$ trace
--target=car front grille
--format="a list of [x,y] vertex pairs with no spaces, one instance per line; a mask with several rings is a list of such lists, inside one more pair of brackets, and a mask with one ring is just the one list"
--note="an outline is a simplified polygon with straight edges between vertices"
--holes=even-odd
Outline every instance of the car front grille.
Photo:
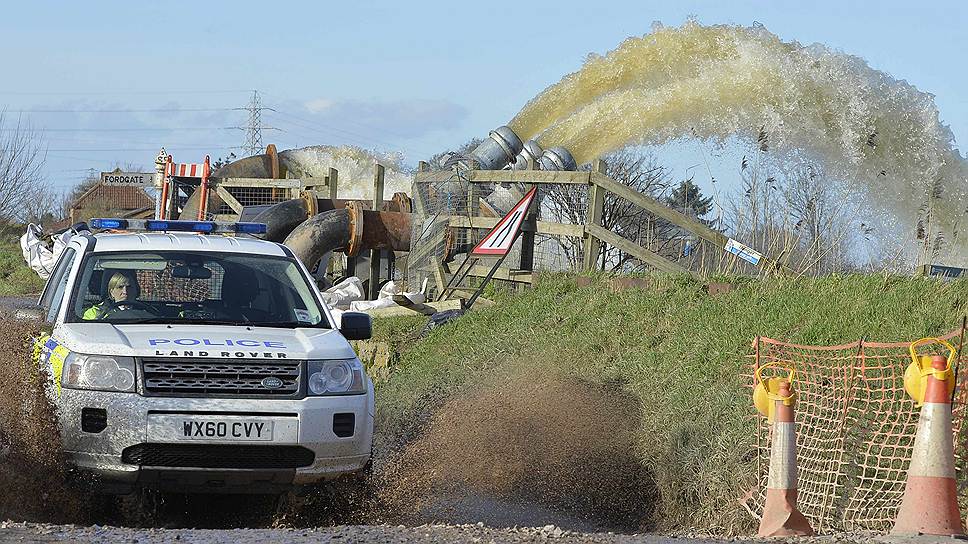
[[142,443],[123,449],[122,460],[125,464],[153,467],[207,468],[218,469],[291,469],[312,465],[315,459],[314,452],[302,446],[286,445],[263,446],[257,445],[183,444],[153,443]]
[[304,395],[301,376],[304,365],[302,361],[288,360],[220,359],[145,359],[141,361],[141,372],[144,394],[148,396],[191,397],[246,398],[300,398]]

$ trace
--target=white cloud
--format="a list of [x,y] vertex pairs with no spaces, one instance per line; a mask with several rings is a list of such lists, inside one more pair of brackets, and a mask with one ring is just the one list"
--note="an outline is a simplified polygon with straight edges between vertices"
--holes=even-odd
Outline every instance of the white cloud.
[[320,113],[325,111],[331,108],[335,104],[334,100],[323,98],[319,98],[308,101],[304,104],[305,108],[312,113]]

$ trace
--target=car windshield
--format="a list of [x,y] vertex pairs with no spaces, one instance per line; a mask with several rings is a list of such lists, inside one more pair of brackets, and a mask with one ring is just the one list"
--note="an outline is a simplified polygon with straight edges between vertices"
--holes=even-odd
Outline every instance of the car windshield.
[[90,255],[85,261],[68,316],[69,321],[100,321],[112,323],[231,324],[277,327],[330,327],[310,285],[295,263],[285,258],[250,254],[174,252],[120,252]]

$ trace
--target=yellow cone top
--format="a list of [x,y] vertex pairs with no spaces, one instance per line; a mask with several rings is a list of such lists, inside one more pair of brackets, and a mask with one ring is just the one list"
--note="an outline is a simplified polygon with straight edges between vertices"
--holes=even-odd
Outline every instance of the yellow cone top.
[[[771,363],[758,368],[755,373],[757,383],[753,393],[753,399],[754,405],[758,412],[767,417],[769,422],[774,422],[775,401],[783,401],[786,406],[792,405],[795,397],[794,393],[784,396],[780,394],[781,384],[788,383],[792,392],[796,374],[793,368],[779,363]],[[770,368],[787,370],[787,377],[778,376],[765,379],[761,376],[763,371]]]
[[[949,396],[953,391],[955,384],[953,373],[953,364],[957,351],[949,342],[938,338],[924,338],[911,344],[909,349],[912,361],[906,369],[904,375],[904,388],[908,395],[920,406],[924,403],[924,399],[928,376],[932,376],[936,379],[946,381]],[[926,344],[940,344],[949,350],[945,369],[932,368],[932,355],[918,355],[917,347]]]

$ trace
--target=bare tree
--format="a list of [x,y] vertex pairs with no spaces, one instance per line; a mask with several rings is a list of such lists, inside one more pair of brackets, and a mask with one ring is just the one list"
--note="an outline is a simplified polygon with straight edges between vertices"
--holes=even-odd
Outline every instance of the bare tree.
[[480,138],[472,138],[454,150],[443,151],[436,154],[427,160],[431,170],[442,170],[449,169],[455,161],[467,155],[482,143],[484,140]]
[[22,119],[18,118],[15,123],[9,123],[5,113],[0,110],[0,223],[23,222],[30,219],[31,210],[35,210],[38,203],[52,201],[46,193],[49,189],[43,178],[42,170],[46,157],[46,152],[37,135]]
[[[654,251],[668,246],[669,240],[663,233],[669,231],[669,225],[663,221],[659,221],[646,211],[629,201],[610,193],[606,193],[603,206],[602,227],[634,242],[645,245]],[[665,168],[657,163],[654,156],[631,150],[623,150],[609,155],[605,159],[607,176],[639,192],[657,197],[668,189],[668,173]],[[549,191],[543,201],[542,213],[547,212],[552,220],[560,223],[584,224],[587,216],[587,187],[576,185],[556,185]],[[597,259],[602,269],[627,270],[635,258],[615,248],[602,243]],[[583,258],[581,240],[564,237],[551,238],[574,268],[580,268]]]
[[[853,269],[850,260],[851,246],[857,233],[850,221],[853,203],[849,195],[842,194],[842,186],[827,177],[818,166],[808,165],[785,171],[770,170],[758,156],[752,160],[744,157],[739,168],[743,184],[740,192],[734,195],[727,204],[727,217],[733,237],[773,257],[800,274],[818,275]],[[734,259],[725,261],[721,272],[733,272],[739,263]],[[861,224],[861,230],[869,235],[868,226]]]

